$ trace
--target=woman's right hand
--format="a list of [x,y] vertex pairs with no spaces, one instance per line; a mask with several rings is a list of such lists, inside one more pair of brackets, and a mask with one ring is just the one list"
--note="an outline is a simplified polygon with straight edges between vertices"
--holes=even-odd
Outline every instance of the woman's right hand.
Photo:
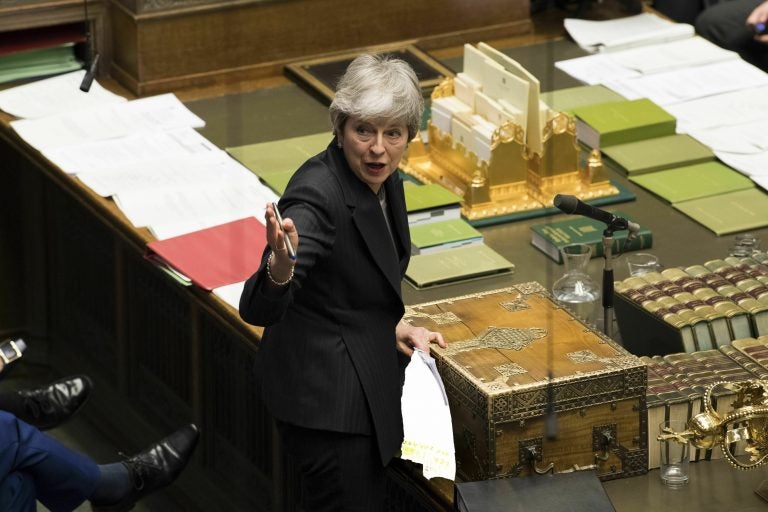
[[295,252],[298,248],[299,240],[298,232],[291,218],[283,218],[283,229],[280,228],[272,203],[268,203],[266,209],[265,218],[266,222],[267,242],[272,252],[269,268],[270,279],[266,280],[272,285],[279,286],[283,286],[291,279],[295,261],[290,257],[285,237],[287,236]]

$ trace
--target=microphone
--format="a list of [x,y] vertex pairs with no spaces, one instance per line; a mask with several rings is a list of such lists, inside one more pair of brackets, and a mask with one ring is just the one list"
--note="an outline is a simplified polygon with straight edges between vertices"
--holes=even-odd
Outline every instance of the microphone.
[[87,72],[86,72],[80,85],[80,90],[87,93],[90,89],[94,78],[96,70],[100,55],[97,53],[92,60],[89,68]]
[[616,229],[624,229],[629,230],[628,238],[632,239],[636,237],[640,229],[638,224],[612,214],[604,210],[592,206],[580,200],[574,195],[557,194],[553,201],[554,206],[566,214],[576,214],[585,216],[604,223]]
[[80,90],[87,93],[90,89],[94,79],[99,59],[99,54],[94,49],[94,45],[91,34],[88,12],[88,0],[84,0],[84,16],[86,44],[86,53],[89,61],[87,70],[80,85]]

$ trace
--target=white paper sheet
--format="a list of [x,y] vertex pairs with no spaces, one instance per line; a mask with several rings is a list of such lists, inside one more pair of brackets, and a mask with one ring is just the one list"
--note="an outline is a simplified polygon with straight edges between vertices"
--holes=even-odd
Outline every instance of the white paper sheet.
[[765,118],[768,111],[768,86],[754,87],[674,104],[664,108],[677,119],[677,132],[685,133],[696,128],[702,129],[720,126],[747,123]]
[[571,18],[566,18],[563,23],[567,31],[577,44],[586,50],[591,52],[624,49],[635,46],[692,37],[695,29],[691,25],[672,22],[650,13],[643,13],[634,16],[602,21],[595,21]]
[[172,93],[122,103],[101,105],[91,108],[67,112],[35,119],[25,119],[11,122],[11,125],[26,142],[41,151],[95,141],[125,137],[136,133],[166,131],[182,128],[202,128],[206,123],[191,111]]
[[127,101],[126,99],[108,91],[94,80],[90,92],[86,93],[79,89],[85,70],[81,70],[11,88],[0,92],[0,109],[14,116],[21,118],[36,118],[58,114],[63,112],[84,110],[105,104],[113,104]]
[[447,396],[433,358],[428,354],[415,350],[405,371],[405,381],[401,399],[404,433],[404,439],[401,451],[401,458],[422,464],[425,478],[443,477],[454,481],[456,470],[452,423]]
[[621,80],[606,82],[605,85],[629,99],[648,98],[662,106],[748,88],[768,85],[768,73],[740,59],[724,61],[706,65],[686,68]]
[[235,309],[236,311],[239,310],[239,303],[244,287],[245,281],[235,283],[214,289],[211,291],[226,303]]
[[173,157],[196,156],[222,151],[192,128],[184,128],[162,133],[141,133],[122,138],[95,142],[74,146],[67,146],[44,151],[46,157],[68,174],[87,173],[94,173],[103,169]]

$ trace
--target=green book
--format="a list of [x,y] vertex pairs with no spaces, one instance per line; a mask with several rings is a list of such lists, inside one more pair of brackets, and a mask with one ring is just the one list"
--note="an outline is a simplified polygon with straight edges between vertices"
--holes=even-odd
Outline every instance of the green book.
[[768,226],[768,194],[758,188],[754,187],[749,189],[675,203],[672,206],[712,231],[719,236]]
[[293,174],[305,161],[321,152],[326,148],[333,137],[332,132],[324,132],[316,134],[247,145],[225,149],[228,153],[255,174],[279,195],[283,194],[290,178]]
[[675,134],[676,124],[676,119],[662,108],[647,98],[640,99],[616,101],[578,107],[572,110],[576,120],[577,139],[592,148],[604,148],[612,145]]
[[615,164],[618,170],[622,170],[631,176],[677,167],[711,161],[715,161],[715,156],[711,149],[687,134],[670,135],[615,145],[602,149],[603,154]]
[[514,269],[514,264],[483,243],[481,243],[432,253],[412,256],[405,277],[407,282],[417,288],[424,288],[453,283],[464,280],[493,276],[510,272]]
[[411,254],[427,254],[427,253],[483,242],[483,235],[462,218],[419,224],[410,227],[410,234],[412,247]]
[[541,93],[541,100],[545,103],[553,110],[572,114],[573,109],[589,105],[626,100],[623,96],[601,84],[587,85],[562,89]]
[[742,190],[754,188],[754,181],[718,161],[713,161],[639,175],[628,178],[635,183],[671,203],[675,203]]
[[438,220],[455,219],[460,218],[460,207],[461,197],[436,183],[421,185],[406,181],[404,188],[406,207],[408,214],[409,224],[414,225]]
[[[531,244],[544,253],[559,264],[563,263],[562,255],[560,249],[566,245],[579,244],[589,245],[592,249],[592,257],[603,257],[603,233],[606,227],[605,223],[583,216],[569,216],[568,218],[558,221],[541,223],[531,226]],[[646,249],[652,247],[653,237],[651,230],[642,226],[635,239],[627,243],[628,231],[614,231],[613,236],[612,253],[616,255],[625,252]],[[624,213],[616,211],[612,214],[635,222],[632,218]]]

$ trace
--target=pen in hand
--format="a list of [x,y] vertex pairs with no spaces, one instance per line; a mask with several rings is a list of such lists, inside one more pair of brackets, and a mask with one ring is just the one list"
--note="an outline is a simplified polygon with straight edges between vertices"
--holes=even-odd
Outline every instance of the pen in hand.
[[275,202],[272,203],[272,204],[278,225],[284,236],[284,242],[288,252],[289,258],[292,260],[296,260],[296,254],[294,248],[288,235],[285,231],[283,227],[283,221]]

